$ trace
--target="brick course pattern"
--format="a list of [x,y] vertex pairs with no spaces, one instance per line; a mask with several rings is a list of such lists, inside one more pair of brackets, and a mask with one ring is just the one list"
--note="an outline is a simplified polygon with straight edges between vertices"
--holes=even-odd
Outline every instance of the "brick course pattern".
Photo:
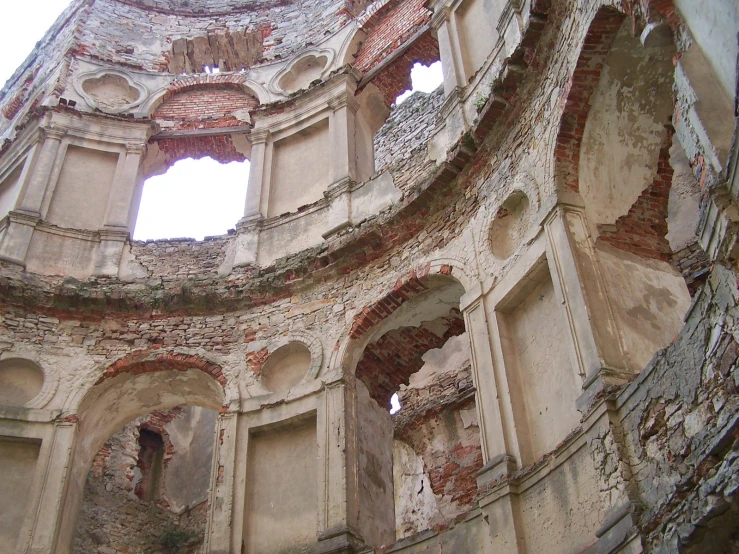
[[361,28],[368,34],[356,56],[354,67],[365,74],[380,63],[384,59],[392,54],[430,21],[432,12],[425,7],[426,0],[396,0],[387,3],[371,16]]
[[[460,411],[475,411],[475,400],[470,367],[468,362],[464,367],[438,375],[423,387],[402,387],[398,393],[401,410],[393,416],[395,427],[395,438],[407,442],[424,461],[424,468],[429,477],[431,487],[439,502],[442,513],[453,522],[466,514],[474,505],[477,493],[477,475],[483,464],[478,426],[474,425],[465,428],[460,419]],[[453,438],[442,452],[438,445],[439,436]]]
[[[461,335],[465,331],[463,318],[458,310],[452,310],[449,315],[416,327],[402,327],[388,332],[365,348],[363,356],[357,366],[356,375],[367,387],[371,397],[382,406],[390,407],[390,397],[399,390],[401,384],[407,385],[412,374],[420,370],[424,363],[422,356],[431,349],[441,348],[450,337]],[[442,334],[438,334],[441,329],[445,329]]]
[[171,131],[179,130],[207,129],[238,126],[248,126],[248,121],[241,120],[232,115],[235,111],[255,109],[259,103],[257,99],[245,93],[241,90],[232,90],[225,88],[205,88],[200,90],[195,90],[179,93],[159,106],[152,118],[162,125],[163,130]]
[[398,95],[412,88],[411,69],[417,63],[428,66],[440,59],[438,42],[428,30],[385,67],[376,74],[371,81],[383,94],[387,105],[393,104]]
[[219,135],[197,136],[153,139],[165,156],[166,166],[170,166],[177,161],[187,158],[198,159],[209,156],[220,163],[242,162],[247,160],[246,156],[236,149],[231,134],[217,134]]
[[172,353],[165,353],[148,350],[132,352],[130,355],[118,360],[106,369],[95,384],[99,384],[118,375],[125,373],[130,373],[134,375],[163,371],[186,371],[190,369],[197,369],[207,374],[220,383],[223,388],[226,384],[226,379],[223,375],[220,367],[196,356]]

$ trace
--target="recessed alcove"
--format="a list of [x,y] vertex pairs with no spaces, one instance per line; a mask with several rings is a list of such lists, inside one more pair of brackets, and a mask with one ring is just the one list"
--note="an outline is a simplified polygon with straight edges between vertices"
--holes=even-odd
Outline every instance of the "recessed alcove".
[[44,381],[44,374],[40,367],[32,361],[19,358],[11,358],[0,361],[0,404],[10,406],[21,407],[36,397],[43,387]]
[[489,242],[491,250],[494,256],[501,260],[508,259],[521,244],[528,227],[531,209],[529,199],[523,191],[517,190],[508,196],[497,211],[489,230]]
[[291,342],[279,348],[269,356],[262,369],[261,378],[265,387],[271,391],[276,392],[288,390],[298,384],[306,375],[311,365],[311,352],[305,344],[298,342]]

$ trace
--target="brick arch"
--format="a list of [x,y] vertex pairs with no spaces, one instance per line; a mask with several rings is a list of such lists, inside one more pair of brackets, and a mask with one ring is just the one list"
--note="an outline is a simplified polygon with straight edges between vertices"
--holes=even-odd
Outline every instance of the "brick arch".
[[219,383],[225,391],[227,382],[220,366],[195,355],[161,352],[144,350],[142,351],[134,352],[116,361],[105,369],[102,376],[94,384],[98,385],[119,375],[128,373],[134,375],[164,371],[187,371],[194,368],[207,374]]
[[[437,266],[429,262],[421,267],[412,269],[406,277],[398,278],[392,290],[381,299],[366,307],[358,314],[354,316],[354,320],[349,332],[349,340],[358,340],[382,321],[388,317],[402,305],[406,302],[419,294],[429,290],[428,281],[430,276],[435,275],[452,276],[453,266],[449,263],[444,263]],[[460,272],[456,270],[455,277]]]
[[598,86],[605,61],[618,31],[626,18],[625,14],[612,7],[602,7],[596,14],[589,27],[574,71],[571,77],[555,146],[555,176],[557,188],[561,190],[569,189],[579,193],[579,158],[585,127],[590,109],[590,99]]
[[398,279],[392,289],[380,299],[366,307],[356,316],[342,347],[337,344],[338,357],[345,369],[354,372],[355,376],[365,384],[372,398],[380,404],[389,406],[390,398],[402,384],[408,384],[410,376],[423,366],[423,355],[430,350],[440,348],[450,338],[464,333],[465,327],[462,315],[457,307],[450,308],[449,312],[430,321],[398,327],[387,331],[378,337],[372,336],[379,326],[404,304],[424,293],[440,288],[437,282],[440,276],[445,283],[460,285],[463,291],[469,289],[470,283],[461,263],[452,259],[444,259],[424,264]]
[[[162,173],[177,161],[188,158],[198,159],[209,156],[220,163],[242,162],[248,159],[244,151],[245,139],[240,147],[234,138],[234,132],[247,132],[252,128],[248,118],[234,116],[235,112],[251,111],[260,104],[259,94],[243,75],[238,74],[218,75],[193,76],[175,81],[156,95],[145,108],[146,113],[159,124],[162,132],[150,139],[150,145],[156,146],[147,153],[156,161],[147,176]],[[196,135],[188,131],[199,131]]]
[[179,94],[200,90],[230,90],[242,92],[255,98],[260,102],[264,102],[266,93],[259,85],[248,79],[242,74],[207,74],[189,76],[185,78],[176,80],[153,95],[144,106],[147,115],[151,116],[164,103]]

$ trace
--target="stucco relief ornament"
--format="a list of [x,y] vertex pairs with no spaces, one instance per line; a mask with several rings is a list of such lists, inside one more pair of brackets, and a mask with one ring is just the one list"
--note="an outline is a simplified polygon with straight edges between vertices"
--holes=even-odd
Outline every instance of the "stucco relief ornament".
[[78,94],[83,97],[90,107],[109,114],[118,114],[131,110],[145,101],[148,96],[148,91],[145,86],[138,82],[127,72],[115,69],[103,69],[93,72],[85,73],[77,77],[74,82],[74,87]]
[[278,94],[289,94],[308,87],[314,80],[322,80],[330,70],[335,57],[335,51],[330,48],[312,48],[302,52],[299,56],[294,58],[280,71],[271,79],[268,87],[271,92]]

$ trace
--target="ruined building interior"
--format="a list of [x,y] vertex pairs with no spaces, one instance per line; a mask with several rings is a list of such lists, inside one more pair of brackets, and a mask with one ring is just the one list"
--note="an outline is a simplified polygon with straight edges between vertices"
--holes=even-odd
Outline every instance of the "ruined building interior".
[[[0,93],[0,554],[527,553],[739,553],[739,291],[739,147],[736,140],[739,3],[729,0],[73,0]],[[185,158],[250,162],[243,215],[227,234],[203,239],[132,240],[144,183]],[[444,85],[393,104],[410,83],[411,66],[441,61]],[[394,394],[401,410],[389,413]]]

